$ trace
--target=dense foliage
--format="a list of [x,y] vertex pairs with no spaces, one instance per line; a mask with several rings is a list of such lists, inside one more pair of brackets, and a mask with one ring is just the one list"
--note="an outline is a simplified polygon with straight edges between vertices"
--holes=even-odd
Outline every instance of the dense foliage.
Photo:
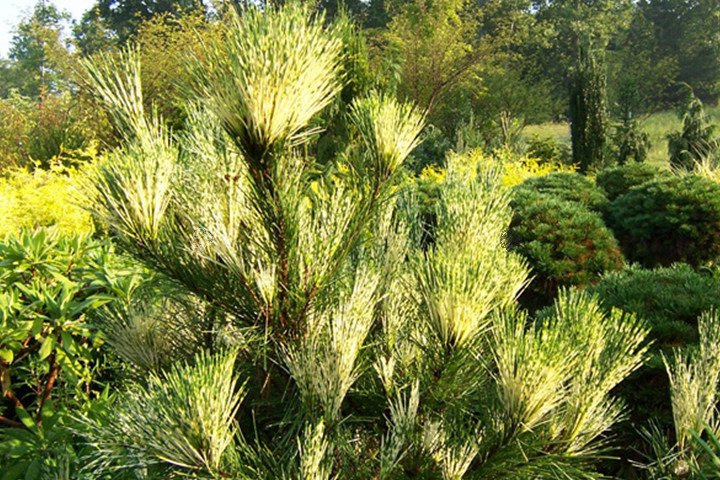
[[668,148],[670,156],[670,165],[677,169],[692,170],[698,162],[714,154],[720,147],[720,141],[715,136],[715,126],[709,123],[700,100],[692,95],[682,115],[683,124],[682,131],[674,133],[668,136]]
[[4,178],[0,178],[0,239],[8,234],[17,234],[23,229],[33,229],[39,227],[53,227],[65,234],[80,234],[93,232],[93,226],[90,214],[81,206],[83,173],[73,168],[62,167],[57,164],[46,170],[38,168],[32,171],[22,168],[9,169]]
[[686,264],[676,264],[670,267],[662,267],[654,269],[645,269],[635,266],[619,271],[606,274],[593,290],[597,295],[602,305],[608,309],[617,308],[637,316],[648,321],[651,327],[652,336],[663,345],[680,345],[697,341],[697,320],[703,312],[720,308],[720,282],[711,275],[697,272]]
[[[681,85],[688,84],[704,102],[714,102],[719,96],[720,44],[714,0],[687,2],[679,0],[635,2],[618,0],[589,3],[554,0],[540,3],[528,0],[470,2],[463,0],[395,3],[379,0],[341,2],[324,0],[315,6],[330,17],[352,16],[357,41],[368,47],[359,60],[368,67],[367,86],[379,87],[429,110],[428,123],[436,129],[436,145],[455,146],[463,128],[472,130],[472,146],[488,150],[502,146],[522,147],[521,134],[524,125],[573,117],[575,161],[583,170],[604,156],[611,161],[643,157],[645,138],[634,122],[640,115],[683,101]],[[182,128],[187,78],[184,57],[188,50],[198,54],[204,41],[219,33],[229,9],[246,4],[238,0],[96,0],[77,23],[50,1],[41,1],[16,25],[7,60],[0,61],[0,98],[4,100],[19,95],[30,101],[33,109],[63,120],[66,143],[112,137],[112,129],[95,117],[97,106],[87,103],[88,86],[77,75],[80,58],[100,52],[119,51],[133,41],[140,45],[147,108],[154,104],[173,128]],[[605,148],[607,129],[613,120],[619,121],[613,148]],[[1,158],[8,139],[17,138],[14,130],[0,131]],[[65,103],[70,93],[73,109],[57,108],[52,103]],[[431,159],[431,163],[442,164],[442,154]],[[356,71],[347,70],[350,83]]]
[[642,130],[637,120],[630,118],[624,118],[622,122],[615,125],[611,140],[613,144],[609,154],[617,160],[618,165],[624,165],[631,160],[635,162],[641,163],[647,160],[650,143],[649,135]]
[[[716,0],[547,0],[468,0],[242,2],[238,0],[96,0],[78,24],[48,0],[42,0],[16,25],[8,56],[0,66],[0,479],[80,480],[257,479],[348,480],[573,479],[628,478],[705,480],[717,476],[720,453],[717,389],[720,376],[717,262],[720,246],[720,156],[711,119],[720,90],[720,26]],[[676,116],[657,111],[684,103],[689,86],[697,97]]]
[[648,164],[638,163],[633,163],[625,165],[605,169],[599,172],[596,177],[596,183],[605,193],[608,200],[613,201],[618,197],[626,193],[633,187],[655,179],[664,173],[657,168]]
[[581,172],[585,173],[592,169],[602,168],[605,162],[607,145],[608,129],[606,82],[606,74],[602,60],[604,57],[588,46],[579,49],[576,53],[578,58],[572,75],[569,108],[573,157],[574,162],[578,164]]
[[559,199],[578,203],[591,210],[597,212],[604,212],[608,204],[608,200],[602,190],[596,186],[594,182],[587,177],[576,173],[566,172],[553,172],[548,174],[530,178],[525,181],[515,188],[516,192],[530,191],[550,195]]
[[[650,327],[650,337],[653,341],[650,358],[641,369],[629,377],[619,388],[619,392],[631,407],[631,418],[636,425],[646,426],[651,422],[660,430],[673,429],[672,407],[668,393],[670,388],[663,359],[672,356],[672,348],[696,349],[698,341],[698,322],[704,312],[717,310],[720,306],[720,281],[707,273],[698,273],[686,264],[676,264],[670,267],[645,269],[635,266],[619,271],[606,274],[592,290],[607,311],[614,308],[646,320]],[[625,435],[631,443],[636,435],[629,426]]]
[[609,208],[610,224],[628,258],[647,266],[669,265],[675,262],[685,262],[695,266],[716,260],[720,252],[720,185],[710,180],[693,175],[662,178],[641,184],[613,201]]
[[[354,134],[347,150],[323,165],[307,153],[314,139],[313,120],[341,89],[340,60],[343,47],[338,23],[310,17],[307,8],[292,3],[280,8],[250,9],[233,18],[222,42],[209,42],[194,66],[197,100],[182,134],[171,134],[156,115],[142,110],[141,65],[134,51],[86,63],[87,72],[125,139],[124,146],[99,163],[92,210],[126,251],[161,272],[200,307],[195,315],[183,315],[201,335],[202,353],[194,342],[172,351],[186,353],[168,366],[138,361],[135,354],[153,348],[139,336],[129,336],[124,343],[108,342],[130,369],[148,372],[125,381],[112,408],[101,415],[86,415],[74,431],[86,446],[73,479],[114,474],[118,477],[275,478],[526,478],[595,475],[595,460],[604,447],[604,433],[622,417],[622,407],[609,392],[643,362],[645,329],[641,322],[603,313],[595,299],[575,291],[563,292],[549,321],[528,328],[530,320],[514,303],[527,281],[528,269],[521,257],[505,248],[505,232],[511,220],[510,195],[497,165],[449,157],[437,195],[433,243],[423,246],[413,185],[403,181],[402,165],[417,142],[424,118],[413,107],[376,92],[354,100],[348,111]],[[150,336],[157,341],[184,337],[184,323],[166,322]]]
[[128,296],[133,287],[140,279],[136,272],[112,257],[107,244],[90,240],[85,237],[65,237],[40,230],[34,233],[24,233],[0,243],[0,288],[0,318],[3,334],[0,338],[0,374],[3,396],[12,417],[0,417],[7,424],[41,422],[43,409],[52,401],[56,407],[78,406],[98,386],[95,382],[100,364],[100,347],[103,342],[92,315],[109,302],[119,301]]
[[602,273],[619,268],[623,265],[623,256],[612,233],[606,228],[600,216],[578,203],[561,199],[553,195],[520,189],[514,196],[513,203],[514,216],[508,232],[508,247],[525,257],[533,269],[534,278],[530,286],[530,304],[535,306],[546,304],[552,300],[561,286],[576,286],[583,287],[596,283]]

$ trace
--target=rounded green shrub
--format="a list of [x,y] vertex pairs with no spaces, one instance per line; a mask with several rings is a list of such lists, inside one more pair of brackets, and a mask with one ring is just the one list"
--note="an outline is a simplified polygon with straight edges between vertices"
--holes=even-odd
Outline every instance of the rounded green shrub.
[[715,308],[720,308],[720,281],[710,275],[697,272],[688,264],[675,264],[670,267],[647,269],[635,266],[620,271],[607,273],[594,289],[605,308],[618,308],[648,321],[652,329],[652,335],[660,344],[677,345],[695,341],[697,336],[696,328],[698,317],[705,311]]
[[647,269],[636,266],[606,274],[596,286],[592,288],[602,306],[608,310],[615,308],[634,315],[647,322],[650,328],[650,337],[653,341],[650,357],[643,367],[632,375],[619,387],[618,392],[631,407],[630,418],[637,424],[645,424],[651,419],[663,428],[672,428],[672,411],[668,393],[669,385],[662,355],[671,356],[673,348],[696,344],[698,337],[697,320],[703,311],[720,308],[720,281],[711,275],[697,272],[687,264],[675,264],[670,267]]
[[626,193],[633,187],[667,174],[650,165],[642,163],[632,163],[624,165],[605,169],[599,172],[596,178],[596,183],[605,193],[608,199],[611,201]]
[[627,257],[646,266],[669,265],[676,262],[684,262],[696,266],[717,258],[720,254],[720,185],[699,176],[688,175],[663,178],[641,184],[613,201],[609,208],[609,222]]
[[595,283],[604,272],[621,268],[624,261],[617,242],[598,214],[589,210],[579,203],[565,200],[549,194],[521,190],[516,192],[512,203],[514,214],[508,233],[508,247],[525,257],[533,269],[534,278],[524,299],[535,307],[551,301],[560,286],[577,286],[584,287]]
[[559,199],[579,203],[591,210],[601,212],[605,211],[608,201],[603,191],[594,184],[591,180],[584,176],[576,173],[560,172],[555,172],[542,176],[530,178],[519,185],[515,187],[516,191],[528,191],[551,195]]

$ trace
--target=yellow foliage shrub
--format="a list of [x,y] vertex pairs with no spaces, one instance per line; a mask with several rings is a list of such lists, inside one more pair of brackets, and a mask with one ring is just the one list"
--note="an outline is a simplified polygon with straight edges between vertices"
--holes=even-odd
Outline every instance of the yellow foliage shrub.
[[502,181],[503,185],[507,187],[512,187],[521,183],[529,178],[546,175],[555,172],[566,172],[570,173],[575,171],[575,167],[570,165],[566,165],[559,162],[540,162],[538,159],[526,156],[519,156],[503,149],[502,151],[496,152],[496,159],[502,164],[504,171]]
[[93,229],[93,224],[89,213],[79,205],[79,178],[81,174],[77,169],[61,166],[56,164],[47,169],[36,169],[32,171],[24,168],[13,168],[6,171],[4,177],[0,177],[0,238],[19,231],[24,228],[53,227],[64,233],[70,234],[91,233]]
[[[485,154],[482,150],[476,149],[463,154],[450,153],[457,158],[455,164],[466,170],[469,176],[475,173],[479,164],[483,163],[500,167],[503,171],[502,182],[503,186],[512,187],[521,183],[528,178],[545,175],[554,172],[574,172],[576,168],[556,162],[541,162],[537,159],[523,155],[516,154],[506,149],[497,150],[490,155]],[[440,183],[444,177],[445,173],[444,169],[436,166],[428,166],[422,171],[419,179],[422,184],[433,184]]]

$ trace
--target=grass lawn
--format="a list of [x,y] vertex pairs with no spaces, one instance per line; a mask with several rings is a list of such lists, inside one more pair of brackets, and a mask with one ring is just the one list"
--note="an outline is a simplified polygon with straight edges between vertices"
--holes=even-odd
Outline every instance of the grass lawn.
[[[644,117],[640,120],[642,127],[649,134],[651,144],[647,162],[663,167],[667,166],[668,159],[667,144],[667,135],[672,132],[679,131],[682,122],[675,111],[670,110],[652,114]],[[569,124],[565,123],[548,123],[526,126],[523,132],[524,136],[529,139],[536,136],[540,138],[552,138],[563,143],[570,144],[570,133]],[[714,107],[706,106],[706,112],[713,123],[720,125],[720,106]]]

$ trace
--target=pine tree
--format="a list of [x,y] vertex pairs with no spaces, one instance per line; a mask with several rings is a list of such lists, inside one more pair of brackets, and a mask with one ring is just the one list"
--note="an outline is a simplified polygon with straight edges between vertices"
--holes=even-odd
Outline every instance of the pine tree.
[[[222,41],[211,42],[193,63],[196,94],[186,129],[179,135],[167,131],[156,114],[144,111],[136,51],[87,64],[87,73],[126,138],[126,144],[100,164],[93,182],[95,215],[126,250],[192,296],[198,307],[185,320],[169,318],[159,327],[133,305],[110,314],[104,328],[114,333],[114,345],[126,363],[144,373],[128,384],[113,409],[101,420],[86,418],[78,432],[87,441],[86,471],[158,478],[185,474],[197,478],[330,479],[593,478],[595,461],[605,448],[604,434],[622,415],[622,406],[609,392],[643,362],[647,330],[640,322],[614,312],[607,317],[593,298],[575,291],[562,292],[552,315],[537,323],[516,308],[516,297],[528,282],[528,266],[503,243],[512,216],[509,191],[501,186],[500,169],[452,156],[437,198],[431,244],[425,244],[414,183],[404,178],[403,165],[418,141],[424,117],[412,106],[376,92],[353,101],[348,115],[353,137],[348,148],[323,165],[307,153],[318,132],[314,119],[341,89],[342,26],[311,15],[309,8],[290,2],[283,7],[249,8],[234,16]],[[142,352],[142,345],[164,345],[164,368]],[[185,336],[189,321],[198,338]],[[127,342],[118,342],[119,332],[127,332]]]

